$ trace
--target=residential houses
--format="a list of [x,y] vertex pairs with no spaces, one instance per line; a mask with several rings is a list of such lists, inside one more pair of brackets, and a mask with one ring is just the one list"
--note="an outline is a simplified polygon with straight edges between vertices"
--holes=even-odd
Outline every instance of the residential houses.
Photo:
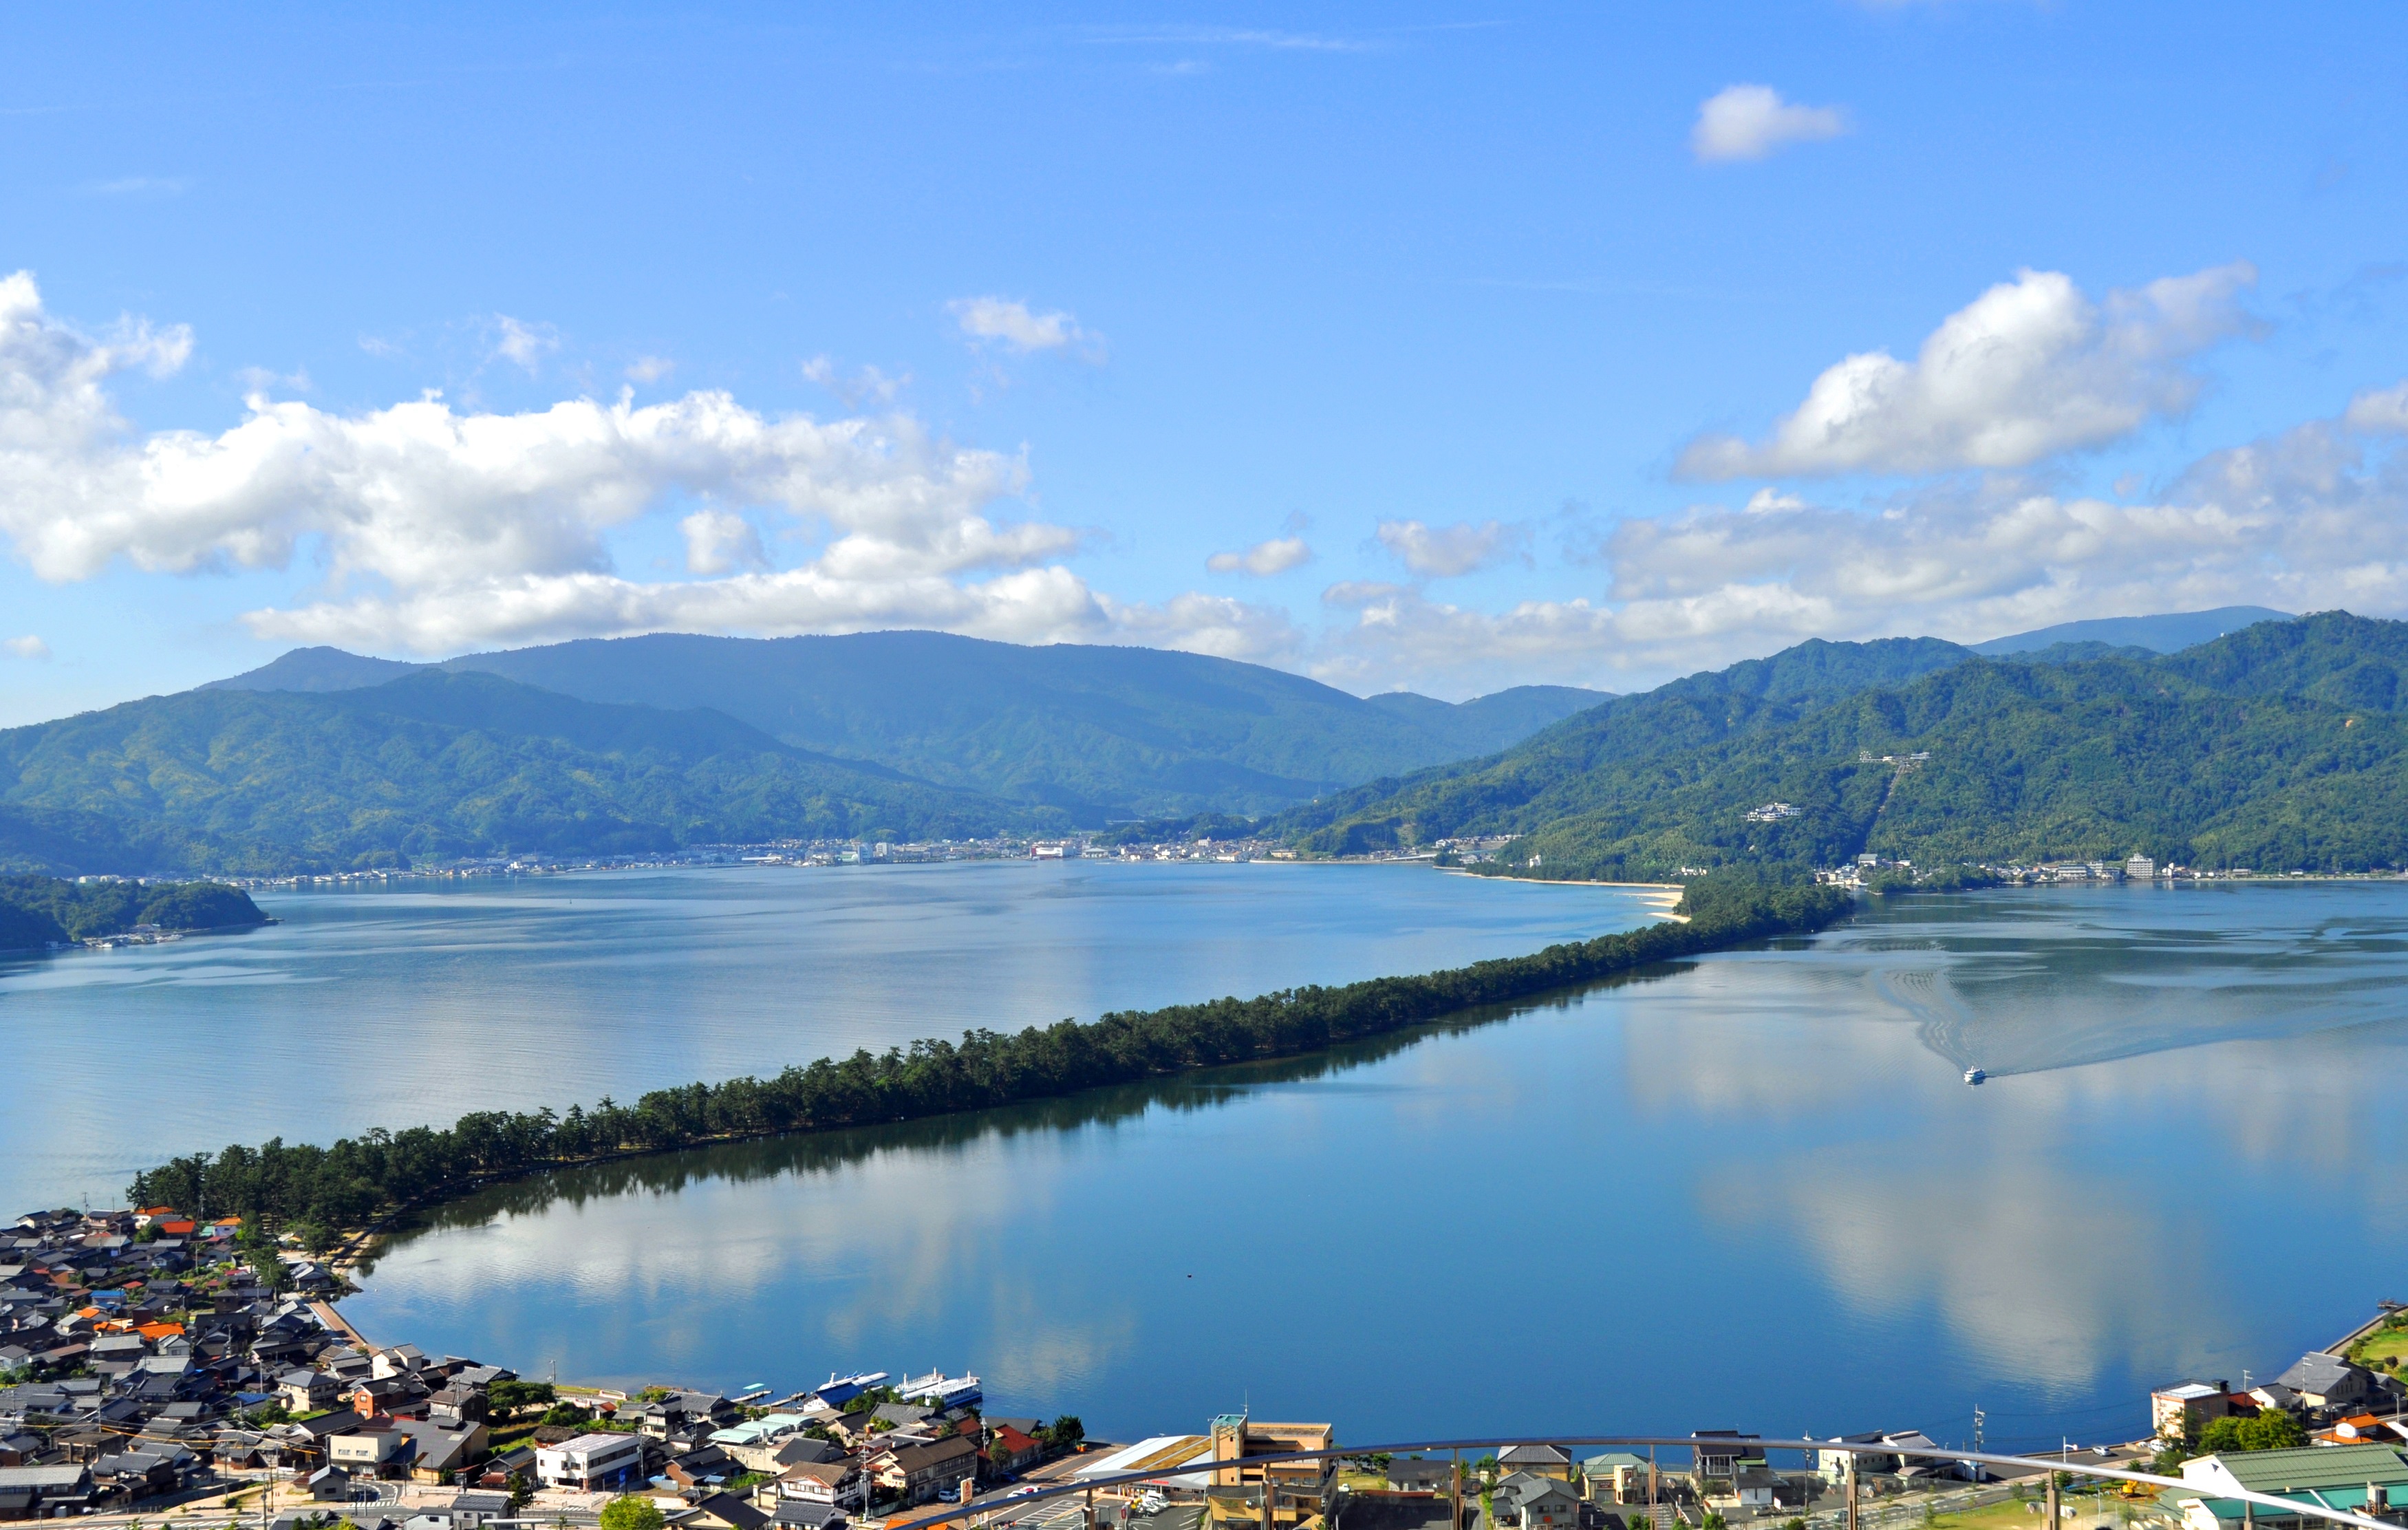
[[2232,1530],[2245,1524],[2257,1530],[2311,1530],[2326,1522],[2305,1514],[2289,1515],[2229,1495],[2241,1490],[2350,1511],[2387,1516],[2395,1506],[2408,1506],[2408,1454],[2392,1445],[2370,1444],[2212,1454],[2183,1463],[2180,1471],[2184,1480],[2202,1491],[2191,1497],[2172,1490],[2165,1496],[2181,1514],[2186,1530]]
[[0,1391],[0,1470],[18,1474],[0,1486],[0,1518],[103,1510],[175,1493],[215,1473],[274,1472],[347,1491],[355,1477],[453,1480],[481,1471],[487,1445],[482,1390],[511,1373],[458,1360],[434,1360],[411,1349],[364,1351],[308,1298],[332,1287],[333,1277],[298,1255],[262,1267],[235,1261],[236,1219],[199,1220],[157,1206],[134,1212],[38,1211],[0,1226],[0,1365],[23,1378]]
[[1566,1479],[1516,1470],[1502,1477],[1491,1490],[1489,1497],[1495,1522],[1482,1530],[1581,1530],[1583,1502]]

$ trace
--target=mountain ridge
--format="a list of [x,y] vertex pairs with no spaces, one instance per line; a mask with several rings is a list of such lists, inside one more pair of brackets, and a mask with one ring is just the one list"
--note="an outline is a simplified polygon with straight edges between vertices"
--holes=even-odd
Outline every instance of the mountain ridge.
[[1286,671],[1172,651],[1086,645],[1015,645],[921,631],[763,639],[680,635],[580,640],[408,666],[324,648],[302,650],[204,689],[333,691],[377,683],[394,671],[481,671],[582,700],[662,707],[710,706],[784,742],[840,759],[874,761],[942,786],[1061,809],[1082,822],[1211,811],[1266,812],[1383,774],[1488,752],[1609,695],[1566,687],[1517,687],[1459,705],[1397,694],[1364,699]]
[[[1555,877],[1656,878],[1722,866],[1826,866],[1865,852],[1917,864],[2099,858],[2141,850],[2157,859],[2219,867],[2360,870],[2408,865],[2408,625],[2335,612],[2243,629],[2174,654],[2045,660],[1972,655],[1793,710],[1737,709],[1734,727],[1684,726],[1679,696],[1584,716],[1526,741],[1479,769],[1373,799],[1346,801],[1322,823],[1291,812],[1279,824],[1305,851],[1340,854],[1481,834],[1516,833],[1508,866]],[[1582,769],[1559,735],[1595,748],[1590,735],[1638,728],[1665,735],[1661,747],[1601,751]]]
[[787,745],[710,708],[666,709],[580,701],[486,674],[418,670],[380,686],[321,692],[207,690],[154,698],[0,734],[0,862],[29,870],[280,873],[405,865],[415,857],[521,852],[619,853],[659,851],[692,843],[796,837],[930,837],[1062,829],[1060,813],[935,785],[875,764],[839,760]]

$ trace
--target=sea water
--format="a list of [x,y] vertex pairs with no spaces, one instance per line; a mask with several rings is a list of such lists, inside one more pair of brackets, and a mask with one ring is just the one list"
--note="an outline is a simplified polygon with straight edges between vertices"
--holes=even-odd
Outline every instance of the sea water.
[[[1347,1443],[1468,1433],[1921,1430],[1969,1443],[1978,1406],[1993,1449],[2128,1438],[2145,1432],[2148,1388],[2185,1376],[2263,1379],[2408,1290],[2400,1101],[2408,1095],[2408,887],[2326,883],[2182,890],[2148,885],[1890,899],[1826,935],[1713,956],[1340,1052],[935,1122],[697,1151],[543,1177],[448,1208],[386,1251],[344,1311],[370,1336],[577,1380],[791,1388],[840,1369],[975,1369],[998,1414],[1079,1413],[1098,1435],[1195,1429],[1221,1410],[1333,1421]],[[1651,918],[1634,892],[1493,883],[1398,867],[1088,865],[591,877],[463,891],[269,899],[289,923],[204,955],[199,944],[23,967],[0,978],[0,1008],[43,1008],[43,1094],[4,1118],[18,1195],[197,1143],[446,1119],[471,1106],[581,1100],[933,1033],[1452,964]]]

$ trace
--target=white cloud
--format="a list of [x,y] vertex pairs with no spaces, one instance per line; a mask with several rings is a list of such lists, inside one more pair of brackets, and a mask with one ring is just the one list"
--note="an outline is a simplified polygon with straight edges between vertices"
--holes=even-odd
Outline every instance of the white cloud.
[[648,384],[665,379],[675,370],[676,363],[668,359],[648,355],[638,359],[624,369],[624,375],[632,381]]
[[1060,310],[1043,314],[1033,313],[1025,303],[987,296],[956,299],[946,306],[955,317],[962,334],[974,339],[997,341],[1020,352],[1057,350],[1078,345],[1093,359],[1100,359],[1100,338],[1082,329],[1070,314]]
[[686,516],[679,522],[686,541],[688,568],[693,573],[709,576],[728,573],[738,567],[756,569],[767,567],[768,560],[757,529],[738,513],[722,509],[703,509]]
[[2352,399],[2344,414],[2344,422],[2349,429],[2367,433],[2408,434],[2408,380],[2386,390],[2361,392]]
[[253,365],[237,369],[232,376],[247,393],[256,393],[280,389],[291,392],[308,393],[313,385],[306,367],[296,367],[293,372],[280,374],[269,368]]
[[2257,279],[2254,267],[2244,261],[2111,293],[2094,306],[2064,274],[2026,270],[1942,321],[1910,365],[1880,350],[1851,355],[1818,376],[1799,409],[1778,422],[1770,438],[1752,445],[1733,436],[1700,436],[1683,450],[1675,473],[1689,479],[1847,473],[1922,473],[1968,467],[2012,468],[2125,436],[2154,418],[2179,416],[2196,401],[2203,382],[2186,364],[2200,351],[2253,327],[2239,297]]
[[1301,536],[1289,536],[1266,540],[1240,552],[1216,552],[1207,559],[1208,570],[1214,573],[1244,573],[1259,577],[1268,577],[1296,568],[1311,561],[1314,554]]
[[1331,584],[1323,591],[1322,599],[1325,604],[1340,608],[1359,609],[1395,597],[1413,593],[1408,587],[1384,581],[1366,580],[1344,580]]
[[1324,601],[1354,615],[1312,650],[1311,672],[1358,690],[1405,683],[1433,694],[1471,694],[1514,680],[1554,679],[1621,690],[1776,651],[1804,639],[1931,635],[1967,642],[2082,618],[2253,604],[2300,611],[2344,608],[2370,614],[2408,613],[2408,444],[2383,392],[2361,394],[2344,415],[2200,458],[2160,493],[2142,499],[2060,493],[2011,477],[1927,485],[1874,510],[1815,504],[1796,495],[1759,490],[1739,508],[1704,505],[1669,515],[1621,520],[1602,542],[1611,579],[1594,599],[1526,601],[1493,613],[1433,600],[1412,587],[1369,583],[1333,585]]
[[497,336],[493,345],[492,355],[515,364],[532,375],[536,372],[542,356],[558,349],[557,330],[548,324],[531,324],[507,315],[496,314],[493,322]]
[[908,372],[891,379],[875,365],[865,365],[849,377],[842,375],[832,359],[823,355],[805,362],[800,369],[806,379],[830,391],[849,408],[861,408],[865,403],[892,404],[911,378]]
[[[118,414],[105,382],[132,365],[170,372],[190,354],[190,334],[125,324],[107,342],[85,336],[46,313],[30,274],[0,279],[0,534],[38,577],[55,582],[88,579],[119,561],[161,573],[288,565],[305,548],[325,570],[320,599],[245,616],[257,635],[390,651],[445,652],[478,644],[673,630],[782,634],[922,626],[1023,641],[1139,641],[1201,651],[1280,652],[1291,641],[1280,614],[1198,593],[1151,605],[1102,597],[1054,560],[1079,546],[1076,531],[993,513],[1026,486],[1023,459],[949,444],[906,415],[832,420],[763,416],[721,392],[699,391],[653,406],[578,398],[520,414],[460,413],[437,395],[352,415],[254,396],[241,422],[219,434],[136,431]],[[613,572],[609,538],[681,500],[704,502],[678,523],[698,580],[647,583]],[[824,539],[800,567],[769,569],[754,521],[776,516]]]
[[52,655],[48,644],[38,636],[27,635],[0,641],[0,651],[15,658],[36,661],[47,660]]
[[1173,649],[1256,664],[1291,665],[1300,657],[1305,639],[1284,610],[1245,603],[1226,597],[1190,592],[1155,606],[1118,602],[1106,594],[1096,597],[1111,624],[1110,641]]
[[1377,540],[1416,575],[1432,578],[1455,577],[1472,572],[1513,554],[1527,539],[1527,528],[1491,521],[1475,524],[1464,522],[1435,528],[1418,520],[1380,521],[1376,530]]
[[1835,138],[1849,131],[1845,114],[1834,107],[1812,107],[1784,101],[1773,88],[1756,84],[1732,84],[1702,103],[1691,136],[1692,151],[1700,162],[1757,161],[1784,145]]

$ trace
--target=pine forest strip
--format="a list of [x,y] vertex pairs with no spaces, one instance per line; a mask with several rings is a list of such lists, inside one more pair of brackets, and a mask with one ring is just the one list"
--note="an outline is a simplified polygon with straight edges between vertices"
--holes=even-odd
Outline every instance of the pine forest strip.
[[650,1092],[630,1107],[605,1098],[595,1109],[469,1112],[448,1128],[378,1129],[322,1147],[270,1142],[184,1156],[137,1175],[128,1192],[132,1204],[204,1208],[296,1230],[322,1247],[335,1229],[362,1229],[400,1210],[433,1206],[496,1181],[609,1157],[796,1132],[856,1127],[991,1108],[1226,1065],[1293,1057],[1635,969],[1778,936],[1811,933],[1842,919],[1852,903],[1843,892],[1813,885],[1770,885],[1713,877],[1690,884],[1681,903],[1686,918],[1444,971],[1105,1015],[1009,1034],[972,1030],[957,1043],[940,1039],[788,1067],[770,1079],[748,1077]]

